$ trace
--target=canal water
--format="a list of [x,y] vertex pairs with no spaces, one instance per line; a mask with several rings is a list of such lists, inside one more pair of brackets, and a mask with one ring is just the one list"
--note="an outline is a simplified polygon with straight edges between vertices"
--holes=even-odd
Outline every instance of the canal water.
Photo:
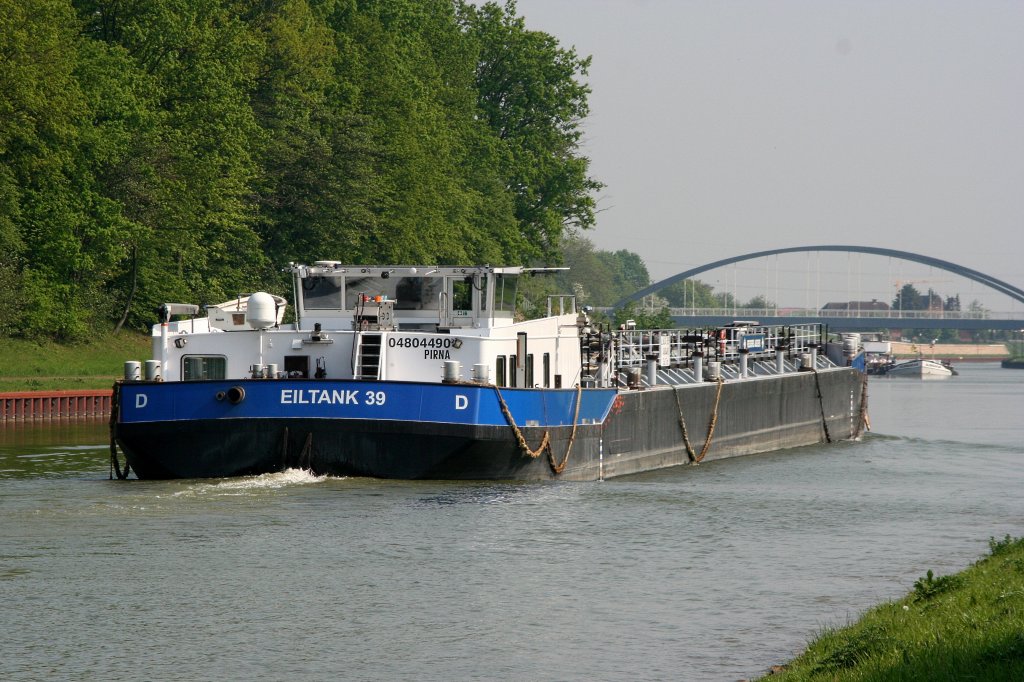
[[871,433],[860,442],[811,447],[600,482],[539,484],[421,482],[318,478],[299,471],[233,480],[159,482],[109,481],[105,425],[0,429],[0,680],[166,680],[333,679],[372,680],[734,680],[757,675],[797,654],[820,629],[845,623],[876,603],[902,596],[929,569],[943,575],[964,568],[986,552],[989,538],[1024,534],[1024,373],[991,364],[962,364],[960,376],[944,381],[873,379],[870,385]]

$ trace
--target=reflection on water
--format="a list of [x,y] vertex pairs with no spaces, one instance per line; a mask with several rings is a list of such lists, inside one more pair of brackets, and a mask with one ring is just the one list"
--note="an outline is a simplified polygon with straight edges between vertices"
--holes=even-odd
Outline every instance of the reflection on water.
[[966,364],[948,382],[877,381],[869,387],[873,432],[858,443],[841,443],[660,471],[599,483],[417,482],[321,477],[299,470],[246,478],[192,481],[109,481],[106,424],[61,424],[59,429],[0,431],[0,599],[4,605],[4,656],[0,657],[0,679],[642,679],[731,680],[756,675],[796,654],[823,625],[840,624],[880,601],[903,595],[929,568],[940,575],[964,568],[985,552],[989,536],[1024,535],[1024,452],[1024,373]]
[[5,422],[0,425],[0,479],[66,476],[75,476],[97,471],[105,466],[109,458],[109,428],[106,420],[53,420],[26,422]]
[[109,427],[106,420],[83,419],[79,420],[64,420],[0,422],[0,449],[43,446],[72,443],[79,445],[93,445],[109,443]]

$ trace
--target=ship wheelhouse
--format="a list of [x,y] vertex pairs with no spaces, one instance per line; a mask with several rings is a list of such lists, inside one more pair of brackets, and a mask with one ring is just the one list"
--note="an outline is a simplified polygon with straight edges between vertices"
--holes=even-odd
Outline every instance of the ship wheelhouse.
[[377,267],[346,266],[330,261],[320,261],[311,266],[293,265],[296,324],[299,329],[311,328],[318,321],[323,327],[340,328],[339,318],[354,320],[367,312],[386,308],[392,315],[394,326],[399,329],[436,332],[455,329],[466,330],[506,326],[513,323],[518,279],[524,270],[519,267],[447,267],[399,266]]

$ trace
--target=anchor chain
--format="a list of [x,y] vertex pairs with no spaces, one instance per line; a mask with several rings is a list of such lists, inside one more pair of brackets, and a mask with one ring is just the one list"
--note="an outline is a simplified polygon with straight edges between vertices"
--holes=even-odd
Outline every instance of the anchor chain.
[[556,462],[551,446],[550,431],[545,429],[540,445],[535,449],[530,448],[521,430],[516,423],[497,385],[493,385],[499,404],[502,413],[513,432],[520,450],[524,454],[535,459],[546,451],[548,455],[548,462],[554,474],[558,475],[562,473],[567,465],[577,432],[579,412],[581,404],[582,386],[578,384],[577,388],[572,430],[564,457],[560,463]]

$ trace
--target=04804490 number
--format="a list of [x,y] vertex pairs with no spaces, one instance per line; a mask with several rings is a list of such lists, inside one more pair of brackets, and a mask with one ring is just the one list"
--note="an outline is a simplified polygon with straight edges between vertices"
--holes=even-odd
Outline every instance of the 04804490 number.
[[388,347],[411,348],[428,348],[441,349],[456,347],[455,340],[449,337],[440,338],[438,337],[388,337]]

